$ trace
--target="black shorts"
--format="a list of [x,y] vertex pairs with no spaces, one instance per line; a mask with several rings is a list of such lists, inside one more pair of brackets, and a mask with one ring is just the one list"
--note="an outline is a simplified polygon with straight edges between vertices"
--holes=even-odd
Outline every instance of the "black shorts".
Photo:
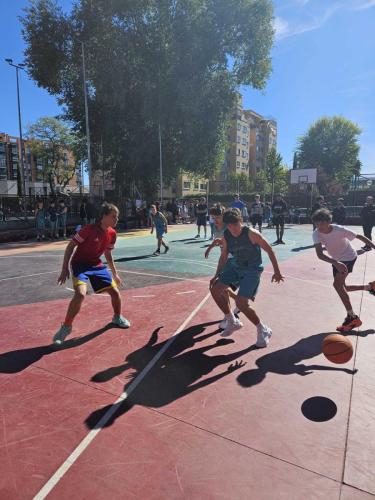
[[[342,261],[343,264],[345,264],[348,270],[348,273],[351,273],[353,270],[355,263],[357,259],[356,257],[354,260],[350,261]],[[336,268],[336,267],[332,265],[333,274],[334,278],[339,272]]]
[[272,221],[273,219],[273,224],[276,226],[284,226],[285,222],[285,217],[282,215],[274,215]]
[[260,227],[262,224],[262,216],[258,214],[253,214],[255,215],[252,215],[250,220],[251,220],[252,225],[255,226],[258,224]]
[[197,218],[197,225],[200,226],[206,226],[207,220],[207,216],[205,215],[198,215]]

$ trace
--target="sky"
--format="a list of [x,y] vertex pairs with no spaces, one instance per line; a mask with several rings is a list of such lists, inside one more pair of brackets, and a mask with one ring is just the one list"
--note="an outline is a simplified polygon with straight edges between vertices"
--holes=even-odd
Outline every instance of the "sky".
[[[291,167],[294,153],[297,146],[298,137],[306,133],[311,125],[322,116],[341,115],[355,122],[362,130],[359,140],[362,173],[375,173],[375,0],[274,0],[275,43],[272,52],[272,73],[264,90],[260,91],[249,88],[241,88],[245,108],[250,108],[262,115],[276,119],[278,126],[278,150],[282,155],[284,163]],[[22,62],[24,46],[19,19],[23,8],[29,4],[28,0],[0,0],[0,94],[1,98],[0,117],[0,131],[18,136],[18,126],[15,71],[4,62],[4,58],[11,58],[16,62]],[[61,112],[55,98],[39,87],[22,71],[20,83],[23,129],[42,116],[54,116]],[[68,10],[72,2],[68,0],[59,0],[60,5]]]

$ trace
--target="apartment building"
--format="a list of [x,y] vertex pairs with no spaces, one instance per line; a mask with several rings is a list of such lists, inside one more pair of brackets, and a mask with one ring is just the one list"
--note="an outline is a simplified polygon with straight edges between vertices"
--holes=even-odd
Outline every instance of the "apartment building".
[[255,181],[257,172],[265,167],[267,155],[272,148],[277,146],[277,124],[274,119],[264,117],[252,110],[244,110],[242,96],[238,93],[236,104],[227,132],[227,148],[224,163],[212,183],[212,190],[215,192],[225,192],[227,189],[227,180],[230,175],[243,173]]
[[250,133],[249,136],[250,149],[249,156],[250,177],[254,179],[256,178],[256,173],[265,167],[267,156],[271,149],[277,147],[277,122],[273,119],[264,117],[252,110],[245,110],[244,113],[249,126]]
[[[19,181],[18,177],[21,166],[21,144],[19,138],[5,133],[0,133],[0,195],[15,196],[19,195],[18,188]],[[37,195],[44,196],[50,194],[50,187],[45,176],[45,170],[42,159],[39,159],[32,153],[30,141],[24,140],[24,168],[26,195],[33,196]],[[76,164],[71,151],[64,151],[61,169],[62,168]],[[67,191],[77,191],[79,186],[79,173],[77,173],[70,181],[68,186],[64,189]],[[61,190],[62,186],[57,186],[57,191]]]
[[181,173],[169,186],[165,186],[163,190],[163,198],[168,199],[188,197],[194,196],[198,197],[207,195],[207,179],[200,178],[187,173]]

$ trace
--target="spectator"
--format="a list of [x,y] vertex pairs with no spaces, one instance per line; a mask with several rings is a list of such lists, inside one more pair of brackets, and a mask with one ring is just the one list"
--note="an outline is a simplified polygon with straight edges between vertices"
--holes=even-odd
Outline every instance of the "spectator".
[[49,229],[50,229],[50,238],[53,239],[54,237],[58,238],[58,222],[57,209],[56,205],[55,200],[51,200],[50,205],[48,209]]
[[[323,197],[322,195],[317,197],[315,202],[311,210],[311,218],[317,210],[323,209],[321,208],[326,208],[327,204],[325,203],[324,196]],[[316,227],[315,226],[314,221],[313,223],[313,229],[315,230]]]
[[262,225],[264,209],[264,205],[265,204],[260,201],[260,195],[258,194],[256,195],[255,196],[255,201],[251,204],[250,209],[250,219],[254,230],[257,224],[260,232],[262,232]]
[[172,199],[171,206],[172,220],[173,224],[176,224],[176,217],[178,216],[179,210],[178,206],[175,200],[176,199]]
[[342,225],[345,223],[346,214],[346,210],[344,205],[343,202],[343,198],[339,198],[337,201],[337,204],[332,213],[332,222],[337,224]]
[[45,238],[45,224],[46,214],[43,201],[42,200],[37,202],[37,206],[35,210],[35,219],[37,235],[37,240],[39,241],[40,239],[44,240]]
[[204,237],[206,240],[207,234],[207,220],[208,208],[206,203],[206,199],[203,197],[200,198],[200,203],[196,206],[197,226],[198,232],[195,238],[200,238],[200,234],[201,226],[203,227],[204,231]]
[[87,225],[88,221],[87,207],[88,201],[86,197],[84,197],[81,202],[80,207],[80,212],[81,224],[82,226]]
[[57,222],[57,237],[61,236],[60,235],[60,227],[62,230],[63,234],[63,238],[66,239],[67,216],[67,210],[68,210],[64,200],[62,199],[61,199],[57,208],[58,221]]
[[238,208],[242,213],[242,210],[245,205],[246,204],[242,201],[240,199],[239,195],[235,195],[234,200],[231,204],[230,207],[233,208]]
[[[367,196],[365,205],[361,211],[360,214],[362,220],[363,232],[365,237],[372,241],[372,230],[375,224],[375,206],[373,202],[373,196]],[[367,251],[371,249],[371,246],[365,245],[363,249]]]
[[97,211],[95,205],[89,199],[86,204],[86,209],[88,221],[89,224],[95,224],[97,220]]
[[288,212],[287,205],[283,198],[281,194],[277,194],[275,200],[272,205],[273,222],[276,228],[276,234],[277,238],[274,244],[286,244],[283,240],[285,220],[285,216]]
[[272,227],[271,210],[271,204],[268,202],[265,203],[264,212],[264,221],[267,225],[268,229]]

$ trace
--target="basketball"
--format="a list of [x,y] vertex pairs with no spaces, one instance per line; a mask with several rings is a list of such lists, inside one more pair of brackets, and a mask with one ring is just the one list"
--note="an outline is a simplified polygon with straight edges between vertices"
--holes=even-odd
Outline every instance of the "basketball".
[[330,334],[324,338],[322,345],[322,351],[326,358],[330,361],[337,364],[342,364],[348,362],[352,358],[353,354],[353,346],[350,340],[346,337],[342,335],[338,334]]

